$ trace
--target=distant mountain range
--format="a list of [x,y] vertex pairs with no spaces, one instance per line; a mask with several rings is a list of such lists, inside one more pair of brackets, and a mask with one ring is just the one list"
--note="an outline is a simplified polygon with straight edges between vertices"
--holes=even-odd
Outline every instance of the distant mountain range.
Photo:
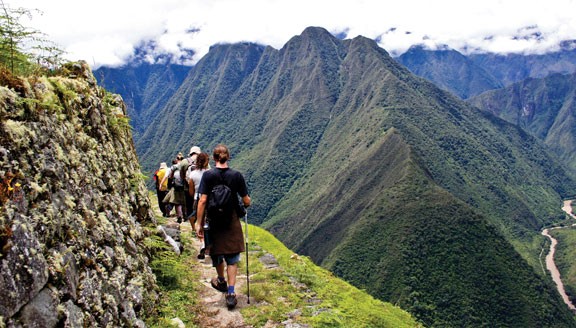
[[557,73],[540,79],[530,78],[513,84],[505,88],[489,91],[470,99],[469,102],[480,108],[521,127],[541,140],[561,158],[571,170],[576,171],[576,73],[565,75]]
[[[458,81],[469,81],[454,73],[442,88],[412,73],[370,39],[361,37],[340,41],[321,28],[312,27],[287,42],[280,50],[247,42],[214,46],[190,71],[178,89],[150,88],[146,96],[171,93],[164,106],[139,110],[150,113],[150,121],[133,119],[144,124],[135,142],[143,169],[149,172],[195,144],[208,151],[221,142],[228,144],[232,152],[232,165],[246,174],[254,206],[249,209],[249,220],[268,229],[293,250],[306,256],[380,299],[402,306],[427,326],[457,327],[485,325],[519,327],[576,327],[576,323],[540,267],[538,256],[545,240],[539,233],[541,227],[563,219],[559,200],[576,192],[575,175],[536,137],[515,125],[477,108],[444,89]],[[425,54],[431,58],[443,57],[459,62],[458,70],[479,81],[456,88],[471,95],[508,84],[484,67],[465,57],[451,52],[446,54]],[[426,64],[428,57],[423,57],[421,75],[439,66]],[[419,62],[406,56],[402,60]],[[436,72],[428,76],[445,76]]]
[[133,137],[137,140],[144,131],[156,117],[162,108],[183,82],[190,68],[186,66],[170,64],[166,65],[140,63],[133,66],[131,65],[119,68],[114,68],[102,67],[95,71],[94,74],[100,83],[105,86],[110,91],[122,95],[123,99],[127,106],[128,111],[133,129]]
[[453,49],[428,50],[421,46],[413,46],[405,53],[399,56],[397,60],[408,68],[414,73],[431,81],[443,89],[451,92],[463,99],[478,95],[489,90],[498,89],[529,78],[544,78],[554,73],[569,74],[576,72],[576,42],[563,42],[560,51],[539,55],[508,54],[504,55],[491,53],[464,55]]
[[560,51],[541,55],[525,55],[511,54],[507,55],[487,54],[480,54],[465,56],[454,50],[426,50],[421,47],[414,47],[396,59],[414,73],[431,81],[443,89],[451,92],[480,108],[521,127],[541,140],[561,158],[568,167],[576,172],[576,144],[575,95],[576,49],[573,42],[565,42]]

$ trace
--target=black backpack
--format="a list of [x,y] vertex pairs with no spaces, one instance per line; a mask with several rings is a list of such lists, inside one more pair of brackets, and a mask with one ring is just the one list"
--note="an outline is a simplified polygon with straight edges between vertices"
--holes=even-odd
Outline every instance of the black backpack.
[[235,205],[233,192],[226,184],[222,176],[222,171],[215,169],[218,171],[220,180],[218,184],[213,187],[208,195],[207,210],[207,215],[210,220],[210,224],[215,226],[222,225],[230,221]]

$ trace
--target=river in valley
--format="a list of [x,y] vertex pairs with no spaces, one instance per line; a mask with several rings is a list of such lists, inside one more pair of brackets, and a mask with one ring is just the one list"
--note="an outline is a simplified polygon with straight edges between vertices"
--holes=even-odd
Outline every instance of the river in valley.
[[[549,231],[553,229],[560,229],[563,227],[557,227],[555,228],[550,228],[542,230],[542,235],[548,237],[551,241],[549,252],[545,260],[546,264],[546,268],[549,270],[552,277],[563,300],[572,311],[576,312],[576,307],[570,300],[567,295],[563,284],[561,280],[560,274],[556,265],[554,261],[554,256],[557,244],[557,240],[550,235]],[[573,218],[576,219],[576,217],[572,213],[572,200],[566,200],[563,204],[562,210],[564,211]]]

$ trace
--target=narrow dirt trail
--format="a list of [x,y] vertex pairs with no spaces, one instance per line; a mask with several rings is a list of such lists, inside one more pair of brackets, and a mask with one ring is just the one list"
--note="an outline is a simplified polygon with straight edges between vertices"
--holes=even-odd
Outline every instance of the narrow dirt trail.
[[[563,283],[561,279],[560,273],[554,261],[554,257],[558,241],[549,234],[549,230],[554,229],[561,229],[559,228],[553,228],[549,229],[544,229],[541,234],[549,238],[551,242],[550,246],[549,251],[545,259],[546,264],[546,268],[550,271],[551,276],[557,287],[558,291],[562,298],[565,303],[571,310],[576,312],[576,307],[570,300],[568,296],[565,291]],[[568,200],[564,202],[562,209],[564,211],[573,218],[576,218],[572,213],[571,200]]]
[[[200,275],[199,281],[203,286],[200,292],[201,300],[201,312],[198,314],[200,318],[199,323],[200,327],[207,328],[244,328],[253,327],[245,324],[240,310],[247,305],[247,296],[242,293],[246,282],[246,275],[241,273],[245,271],[239,268],[235,287],[237,296],[238,304],[233,310],[228,310],[225,303],[225,294],[218,291],[211,287],[210,280],[217,275],[214,267],[208,254],[204,260],[199,259]],[[187,222],[180,225],[182,234],[193,234],[191,225]],[[192,246],[195,250],[194,255],[200,248],[200,243],[198,239],[194,237]]]

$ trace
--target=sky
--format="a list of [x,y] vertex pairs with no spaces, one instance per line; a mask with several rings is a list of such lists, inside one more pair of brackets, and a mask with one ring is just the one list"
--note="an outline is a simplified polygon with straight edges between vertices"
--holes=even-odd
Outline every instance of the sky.
[[66,53],[65,58],[71,60],[86,60],[94,69],[103,66],[120,66],[134,58],[135,49],[146,49],[148,61],[153,62],[159,58],[181,58],[181,64],[193,65],[207,53],[210,46],[221,43],[253,42],[279,49],[294,36],[301,34],[306,27],[313,26],[323,27],[333,34],[350,39],[360,35],[377,41],[379,45],[393,55],[399,55],[415,44],[421,44],[433,49],[446,46],[464,53],[478,52],[517,53],[542,53],[558,50],[559,41],[576,39],[576,0],[393,0],[139,0],[2,0],[7,7],[33,9],[32,18],[20,22],[25,26],[40,31]]

